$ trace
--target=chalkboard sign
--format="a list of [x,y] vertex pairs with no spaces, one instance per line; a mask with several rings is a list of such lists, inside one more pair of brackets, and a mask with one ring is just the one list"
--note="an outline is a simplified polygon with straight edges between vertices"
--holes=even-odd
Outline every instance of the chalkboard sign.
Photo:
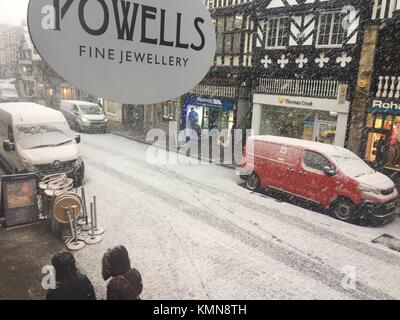
[[12,175],[2,176],[1,181],[1,189],[2,193],[1,208],[2,214],[5,219],[5,223],[6,227],[32,223],[39,221],[39,216],[37,198],[37,177],[33,174],[19,174],[17,175]]

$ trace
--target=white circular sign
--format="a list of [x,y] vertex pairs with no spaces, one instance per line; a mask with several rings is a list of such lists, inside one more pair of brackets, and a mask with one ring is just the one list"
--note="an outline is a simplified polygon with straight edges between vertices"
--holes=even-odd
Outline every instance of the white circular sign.
[[43,59],[61,76],[75,86],[89,93],[106,99],[129,104],[152,104],[178,97],[188,92],[198,84],[207,73],[213,62],[216,47],[215,30],[210,14],[203,4],[201,0],[30,0],[28,12],[28,24],[31,37],[36,48]]

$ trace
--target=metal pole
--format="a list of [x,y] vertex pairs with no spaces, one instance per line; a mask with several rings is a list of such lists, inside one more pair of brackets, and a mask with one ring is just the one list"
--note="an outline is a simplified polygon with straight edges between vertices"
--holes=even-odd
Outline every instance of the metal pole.
[[[98,229],[97,218],[97,212],[96,199],[96,195],[94,195],[93,198],[93,203],[94,219],[95,219],[94,222],[94,228],[97,229]],[[92,223],[93,225],[93,221],[92,219]]]
[[64,206],[64,211],[68,217],[69,218],[69,222],[71,231],[71,236],[73,239],[74,235],[74,231],[73,222],[70,212],[70,208],[65,208]]
[[92,201],[90,204],[91,221],[92,222],[91,225],[91,232],[93,238],[95,236],[94,231],[95,227],[94,226],[94,204]]
[[83,217],[85,220],[86,225],[88,225],[88,217],[87,210],[86,199],[84,187],[81,188],[81,193],[83,209],[82,212],[83,210]]
[[76,207],[75,205],[71,207],[73,216],[74,229],[74,233],[73,235],[74,239],[74,243],[77,244],[77,222],[76,215],[77,205]]

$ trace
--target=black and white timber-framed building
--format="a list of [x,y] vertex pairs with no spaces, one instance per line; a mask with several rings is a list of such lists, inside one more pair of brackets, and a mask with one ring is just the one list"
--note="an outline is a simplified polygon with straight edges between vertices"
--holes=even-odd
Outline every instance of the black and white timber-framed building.
[[[373,73],[368,101],[365,107],[365,125],[364,132],[361,143],[360,156],[365,160],[371,163],[393,171],[400,172],[400,158],[396,155],[400,153],[400,142],[396,136],[400,126],[400,39],[400,0],[372,0],[371,19],[370,23],[378,27],[378,34],[375,54],[373,66]],[[386,143],[380,143],[381,140],[386,141]]]
[[193,109],[198,115],[198,123],[203,132],[216,128],[220,130],[243,129],[248,129],[251,125],[251,116],[252,108],[251,93],[253,74],[252,53],[254,45],[254,24],[252,20],[252,14],[254,10],[252,6],[253,0],[204,0],[204,4],[210,11],[215,26],[217,43],[214,64],[203,81],[184,97],[181,106],[182,111],[181,128],[184,129],[190,127],[189,114]]
[[256,134],[268,134],[285,136],[345,146],[346,141],[347,126],[350,114],[352,94],[356,85],[363,33],[363,25],[370,20],[371,10],[370,1],[355,0],[260,0],[254,2],[253,18],[255,25],[255,46],[253,54],[254,75],[256,79],[254,90],[252,127]]

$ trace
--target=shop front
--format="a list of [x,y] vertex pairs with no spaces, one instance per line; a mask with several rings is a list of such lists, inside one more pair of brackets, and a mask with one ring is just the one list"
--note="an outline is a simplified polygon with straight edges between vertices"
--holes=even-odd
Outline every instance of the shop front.
[[366,119],[366,126],[363,139],[363,151],[364,159],[375,167],[379,167],[394,171],[400,171],[400,99],[391,99],[379,98],[377,99],[371,99],[368,105]]
[[186,116],[185,125],[185,129],[191,129],[198,133],[207,134],[208,131],[215,129],[222,131],[230,130],[234,129],[236,105],[235,100],[224,98],[210,98],[195,96],[187,96],[185,103]]
[[122,133],[129,136],[144,139],[149,131],[153,129],[159,129],[164,131],[167,136],[168,136],[171,125],[177,131],[177,122],[180,116],[180,98],[166,101],[158,104],[148,105],[137,105],[123,104],[105,100],[104,103],[105,110],[109,125],[112,131]]
[[293,96],[270,95],[262,94],[255,94],[253,100],[253,115],[252,128],[255,135],[270,135],[287,137],[307,140],[336,145],[344,147],[347,125],[349,110],[349,101],[339,101],[335,99],[313,98]]

